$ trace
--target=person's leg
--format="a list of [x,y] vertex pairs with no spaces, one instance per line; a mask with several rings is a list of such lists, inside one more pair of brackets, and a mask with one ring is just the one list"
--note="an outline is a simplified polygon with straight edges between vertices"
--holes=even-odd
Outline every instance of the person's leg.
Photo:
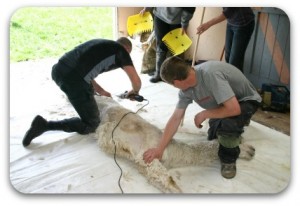
[[70,101],[80,117],[80,124],[79,121],[75,122],[74,120],[70,122],[74,122],[73,123],[72,125],[75,131],[77,127],[77,132],[81,134],[87,134],[95,131],[98,126],[100,122],[99,114],[99,110],[96,102],[94,97],[93,90],[94,89],[90,88],[91,93],[87,94],[86,95],[86,96],[78,100],[76,99],[70,99]]
[[208,136],[208,140],[218,139],[217,138],[217,134],[216,134],[222,120],[223,119],[209,119],[209,123]]
[[209,138],[214,139],[212,138],[217,138],[220,144],[218,153],[221,163],[221,173],[223,177],[228,178],[233,178],[236,174],[236,161],[239,155],[240,151],[239,147],[241,134],[244,132],[244,127],[246,124],[257,110],[258,106],[258,103],[252,103],[255,101],[249,101],[240,103],[241,111],[240,115],[228,118],[220,119],[214,119],[210,120],[209,125],[210,123],[210,128],[208,132]]
[[100,122],[99,116],[99,112],[97,104],[94,98],[94,92],[93,88],[91,84],[87,84],[82,78],[76,76],[76,74],[64,80],[64,83],[60,86],[61,90],[65,92],[70,102],[78,114],[80,118],[76,117],[67,119],[60,121],[55,122],[53,121],[49,122],[51,126],[50,130],[51,129],[56,130],[62,130],[68,132],[76,132],[82,134],[87,134],[95,131]]
[[231,51],[229,61],[229,63],[233,65],[243,72],[244,56],[248,45],[252,35],[254,28],[255,23],[253,22],[243,27],[232,27],[233,29],[234,35],[232,43]]
[[161,79],[160,74],[160,68],[162,64],[166,58],[168,50],[167,46],[166,46],[162,40],[165,35],[174,28],[175,28],[174,25],[170,25],[159,19],[160,18],[155,17],[154,20],[154,29],[156,41],[156,69],[155,73],[151,79],[149,80],[153,83],[155,83],[163,80]]
[[47,122],[44,118],[39,115],[37,115],[33,120],[30,127],[25,134],[23,139],[22,142],[23,146],[25,147],[29,145],[33,139],[42,134],[49,129],[47,127]]
[[228,64],[229,63],[231,52],[233,38],[233,34],[232,27],[231,25],[227,24],[226,29],[225,47],[225,60]]
[[240,152],[239,143],[240,145],[240,135],[236,134],[232,134],[228,133],[228,134],[220,132],[218,132],[217,135],[219,143],[219,147],[218,154],[221,164],[221,173],[223,177],[229,179],[235,177],[236,173],[236,161],[239,156]]
[[94,94],[92,86],[87,84],[81,79],[75,76],[75,78],[70,77],[69,79],[63,78],[61,76],[56,70],[53,70],[52,75],[53,79],[57,84],[65,93],[68,97],[71,103],[81,118],[75,117],[58,121],[48,121],[39,115],[35,117],[32,123],[30,129],[26,133],[24,137],[22,142],[24,146],[28,146],[34,138],[35,138],[47,131],[54,130],[59,130],[67,132],[76,132],[80,134],[87,134],[95,131],[100,122],[99,115],[99,111],[95,100],[93,94]]

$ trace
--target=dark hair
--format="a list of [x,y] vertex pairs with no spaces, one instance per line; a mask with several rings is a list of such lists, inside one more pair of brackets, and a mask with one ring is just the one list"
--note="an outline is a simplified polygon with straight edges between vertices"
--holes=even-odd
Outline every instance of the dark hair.
[[170,84],[173,84],[174,80],[183,80],[187,78],[188,76],[189,71],[191,68],[188,64],[184,62],[185,61],[177,56],[173,56],[168,58],[162,63],[160,74],[162,79],[166,82]]
[[128,47],[132,48],[132,44],[130,40],[128,38],[124,37],[121,37],[115,41],[122,45],[126,47]]

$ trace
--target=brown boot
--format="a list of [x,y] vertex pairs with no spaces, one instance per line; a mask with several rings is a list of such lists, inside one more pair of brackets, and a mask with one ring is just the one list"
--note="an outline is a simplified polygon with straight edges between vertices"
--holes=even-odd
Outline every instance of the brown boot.
[[236,163],[221,163],[221,173],[223,177],[227,179],[231,179],[231,178],[235,177],[236,173]]

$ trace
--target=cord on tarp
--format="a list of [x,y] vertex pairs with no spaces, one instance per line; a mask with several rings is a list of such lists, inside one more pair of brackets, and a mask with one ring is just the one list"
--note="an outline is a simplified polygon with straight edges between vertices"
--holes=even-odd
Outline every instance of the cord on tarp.
[[116,144],[114,140],[114,137],[113,136],[116,129],[124,118],[129,114],[136,114],[145,107],[149,104],[149,101],[146,99],[143,100],[148,102],[140,108],[135,112],[130,111],[130,112],[125,113],[121,118],[112,131],[112,139],[114,146],[114,160],[116,164],[119,168],[121,173],[120,174],[118,181],[118,185],[123,195],[124,192],[121,186],[121,183],[120,182],[123,174],[123,170],[122,169],[118,163],[116,159],[116,155],[117,149]]

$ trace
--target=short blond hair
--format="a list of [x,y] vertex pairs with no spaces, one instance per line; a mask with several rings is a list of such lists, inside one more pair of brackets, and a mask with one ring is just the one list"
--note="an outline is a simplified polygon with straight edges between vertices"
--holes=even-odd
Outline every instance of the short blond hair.
[[182,59],[177,56],[174,56],[167,58],[163,63],[161,67],[160,75],[162,79],[166,82],[170,84],[173,84],[174,80],[185,80],[188,76],[191,66],[189,65]]

